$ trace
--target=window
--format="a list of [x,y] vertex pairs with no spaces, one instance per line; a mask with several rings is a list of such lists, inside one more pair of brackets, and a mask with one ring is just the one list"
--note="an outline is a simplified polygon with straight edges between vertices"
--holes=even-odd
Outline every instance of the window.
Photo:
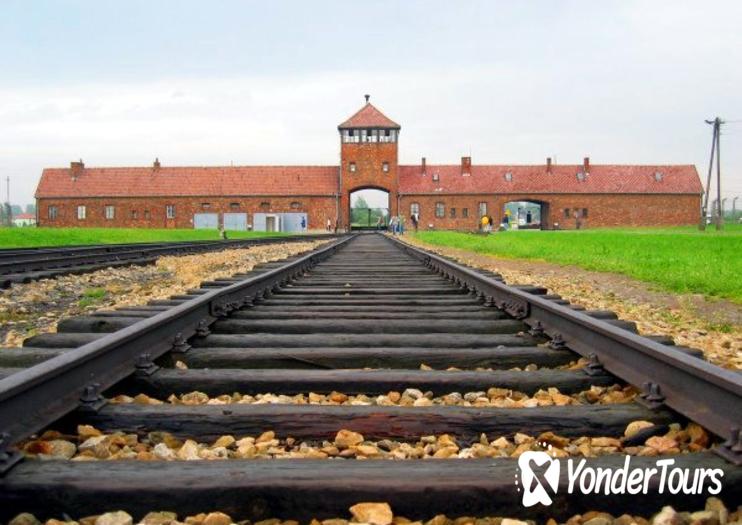
[[451,207],[449,212],[450,218],[456,218],[456,208],[452,207]]
[[77,208],[77,216],[78,220],[82,220],[86,219],[86,206],[80,204]]
[[138,217],[138,211],[136,210],[132,210],[131,209],[130,214],[131,219],[137,219]]
[[57,219],[58,214],[58,210],[57,206],[49,206],[48,209],[48,219],[53,220]]
[[478,205],[479,216],[480,218],[486,215],[487,215],[487,203],[485,202],[480,202]]
[[301,208],[301,202],[297,201],[293,201],[292,203],[291,201],[290,207],[293,209],[297,209]]
[[167,205],[166,208],[166,218],[169,219],[174,219],[175,217],[175,206],[173,205]]
[[437,173],[432,175],[432,179],[434,182],[438,182],[439,180],[439,173],[438,175]]
[[435,206],[435,216],[438,218],[444,218],[445,216],[445,204],[442,202],[437,202]]
[[106,205],[104,210],[105,214],[105,219],[110,220],[114,219],[115,217],[115,207],[112,205]]
[[462,208],[462,217],[464,218],[468,218],[468,208]]
[[369,129],[367,130],[362,130],[363,138],[365,142],[377,142],[378,140],[378,131],[376,130]]
[[420,206],[419,203],[411,203],[410,208],[410,215],[415,215],[416,213],[419,217],[420,210]]
[[582,211],[582,215],[580,215],[584,218],[587,218],[588,216],[588,210],[587,208],[583,208]]
[[577,172],[576,175],[577,180],[580,181],[585,181],[586,177],[586,173],[584,172]]
[[209,209],[211,206],[212,205],[208,202],[202,202],[201,205],[202,209]]
[[260,207],[263,209],[269,209],[271,205],[269,201],[264,201],[260,203]]
[[661,182],[663,179],[663,175],[661,172],[657,171],[656,173],[655,171],[654,177],[657,182]]
[[382,164],[382,171],[386,173],[387,172],[389,172],[389,163],[385,161]]
[[240,208],[240,203],[238,202],[231,202],[229,206],[231,208],[229,209],[235,210]]
[[566,218],[570,218],[570,210],[569,208],[565,208],[564,211],[564,217]]
[[351,173],[355,173],[356,171],[356,163],[354,162],[350,162],[349,166],[349,170]]
[[151,217],[150,210],[146,209],[145,211],[144,209],[144,218],[145,220],[149,220]]
[[513,176],[512,172],[508,172],[504,174],[505,181],[509,182],[512,181],[513,177]]

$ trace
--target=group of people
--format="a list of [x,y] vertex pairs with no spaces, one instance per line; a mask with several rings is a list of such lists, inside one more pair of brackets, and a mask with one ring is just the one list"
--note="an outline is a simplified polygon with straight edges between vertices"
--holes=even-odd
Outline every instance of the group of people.
[[[404,234],[406,221],[404,216],[400,214],[391,217],[388,225],[386,225],[383,215],[378,217],[376,225],[376,229],[379,231],[386,229],[393,235],[400,235]],[[419,223],[419,217],[417,213],[413,213],[410,218],[414,231],[417,232]]]
[[[480,222],[480,230],[485,233],[491,233],[493,229],[493,225],[494,223],[493,219],[490,215],[486,214],[481,217]],[[498,228],[501,232],[510,228],[510,213],[506,211],[502,218]]]

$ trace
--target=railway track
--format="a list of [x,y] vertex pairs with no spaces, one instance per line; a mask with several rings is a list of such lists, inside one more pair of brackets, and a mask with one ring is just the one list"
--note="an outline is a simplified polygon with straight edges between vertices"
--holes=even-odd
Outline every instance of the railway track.
[[109,267],[153,264],[160,256],[193,254],[204,252],[302,240],[316,240],[331,237],[326,234],[266,238],[181,242],[87,245],[64,247],[48,247],[0,250],[0,288],[6,288],[15,283],[27,283],[35,280],[51,278],[68,274],[82,274]]
[[[424,520],[442,512],[450,516],[505,516],[564,519],[590,510],[649,515],[668,504],[678,509],[702,509],[710,485],[694,494],[659,492],[659,475],[647,480],[647,494],[568,493],[568,456],[578,459],[589,446],[585,467],[620,469],[630,453],[632,468],[656,468],[658,459],[674,459],[673,469],[721,469],[722,497],[729,506],[742,502],[740,423],[742,419],[742,381],[738,374],[706,363],[695,350],[675,346],[666,337],[639,337],[633,325],[606,311],[585,311],[540,287],[506,285],[498,275],[472,269],[381,235],[358,235],[334,240],[312,252],[262,267],[257,272],[202,284],[201,288],[169,300],[61,321],[58,333],[30,337],[22,349],[0,349],[0,519],[28,510],[40,517],[85,516],[122,508],[138,518],[152,510],[176,509],[181,515],[220,509],[236,519],[291,518],[301,520],[341,516],[357,502],[389,502],[396,514]],[[562,468],[555,491],[547,489],[553,504],[524,507],[521,497],[526,481],[518,466],[518,452],[539,450],[538,440]],[[45,445],[81,434],[75,460],[44,461]],[[104,439],[98,433],[118,439],[114,455],[133,459],[81,461],[112,454],[94,447]],[[627,384],[641,388],[635,398]],[[206,457],[222,461],[186,461]]]

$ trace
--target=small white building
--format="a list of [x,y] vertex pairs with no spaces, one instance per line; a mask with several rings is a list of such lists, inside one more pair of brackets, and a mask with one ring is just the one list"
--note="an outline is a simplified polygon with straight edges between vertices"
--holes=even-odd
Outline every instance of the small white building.
[[14,226],[19,227],[36,226],[36,218],[34,214],[23,213],[13,216],[13,222]]

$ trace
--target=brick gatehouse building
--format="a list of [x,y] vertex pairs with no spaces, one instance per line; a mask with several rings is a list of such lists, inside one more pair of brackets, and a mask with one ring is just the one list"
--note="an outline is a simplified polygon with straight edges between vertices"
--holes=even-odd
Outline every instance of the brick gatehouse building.
[[587,158],[579,165],[555,165],[549,159],[538,165],[476,165],[466,156],[458,164],[438,165],[427,164],[424,156],[417,165],[398,165],[400,125],[389,119],[367,100],[363,107],[338,127],[340,135],[341,166],[256,166],[178,167],[163,166],[157,160],[149,167],[96,168],[73,161],[69,168],[44,168],[36,193],[39,226],[176,228],[217,227],[222,224],[229,229],[283,230],[324,229],[328,220],[342,230],[349,225],[351,193],[364,189],[378,189],[388,192],[391,215],[418,213],[421,228],[475,230],[483,213],[499,221],[508,202],[528,202],[539,207],[539,226],[546,229],[585,227],[680,225],[699,223],[702,188],[698,173],[693,165],[595,165]]

